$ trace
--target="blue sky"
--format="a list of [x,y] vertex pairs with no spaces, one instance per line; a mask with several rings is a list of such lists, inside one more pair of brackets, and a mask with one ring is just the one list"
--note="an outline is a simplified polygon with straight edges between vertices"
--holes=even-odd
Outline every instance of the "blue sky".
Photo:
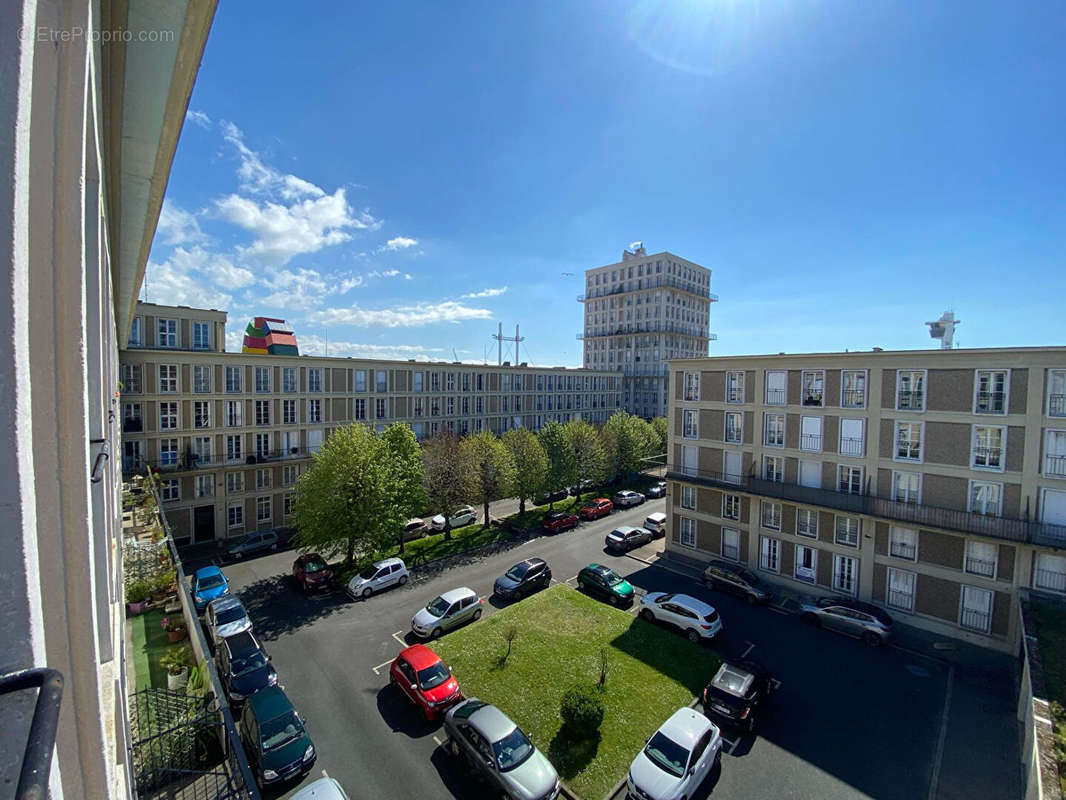
[[1066,19],[1060,2],[826,2],[811,0],[716,0],[341,4],[265,2],[219,4],[174,164],[147,278],[148,299],[229,309],[231,345],[252,315],[282,316],[293,323],[304,352],[319,352],[327,334],[332,354],[466,360],[494,359],[496,321],[527,336],[522,357],[538,364],[580,364],[582,270],[616,261],[627,244],[641,239],[651,252],[669,250],[713,269],[712,354],[930,347],[924,323],[951,307],[963,321],[956,338],[963,347],[1062,344],[1066,239]]

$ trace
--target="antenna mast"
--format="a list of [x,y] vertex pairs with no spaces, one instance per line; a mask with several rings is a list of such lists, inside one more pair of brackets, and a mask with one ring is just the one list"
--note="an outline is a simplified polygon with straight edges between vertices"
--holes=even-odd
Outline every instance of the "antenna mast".
[[515,343],[515,364],[519,364],[519,342],[526,340],[519,335],[519,327],[516,323],[516,331],[514,337],[505,337],[502,333],[502,321],[498,325],[498,333],[493,335],[493,338],[497,340],[498,344],[498,366],[502,366],[503,362],[502,355],[502,345],[504,341]]

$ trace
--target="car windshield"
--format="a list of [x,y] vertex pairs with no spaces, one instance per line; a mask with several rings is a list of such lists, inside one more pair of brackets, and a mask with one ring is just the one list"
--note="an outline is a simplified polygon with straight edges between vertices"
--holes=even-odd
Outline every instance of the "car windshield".
[[243,607],[237,605],[223,610],[217,613],[216,617],[217,623],[221,625],[237,621],[247,617]]
[[450,606],[449,602],[438,596],[425,607],[427,611],[435,617],[442,617],[447,611]]
[[305,562],[304,570],[308,573],[315,573],[327,568],[327,566],[324,560],[320,559],[310,559]]
[[525,575],[529,568],[529,564],[521,563],[514,566],[505,573],[505,577],[517,581],[522,579]]
[[261,727],[261,739],[264,750],[277,749],[291,742],[303,734],[304,730],[294,711],[290,710],[279,716],[264,722]]
[[262,668],[268,664],[267,656],[261,651],[254,651],[244,656],[232,658],[232,673],[236,676],[241,676]]
[[497,762],[501,771],[507,771],[518,766],[528,758],[534,750],[533,746],[521,730],[516,727],[512,732],[500,740],[493,743],[493,748]]
[[610,569],[606,569],[601,572],[601,575],[607,585],[614,586],[623,582],[623,579],[611,570]]
[[450,673],[443,663],[439,662],[431,666],[417,672],[418,684],[423,690],[429,690],[439,686],[448,680]]
[[377,566],[371,565],[363,570],[359,573],[359,577],[365,580],[369,580],[375,576],[378,570]]
[[198,580],[198,588],[201,590],[216,588],[223,585],[225,583],[224,579],[221,575],[216,574],[212,575],[206,576]]
[[680,778],[684,773],[687,764],[689,753],[685,748],[667,737],[661,732],[656,732],[646,746],[644,752],[654,763],[668,773]]
[[745,570],[739,570],[738,574],[748,585],[756,586],[761,584],[760,578],[753,573]]
[[744,697],[751,685],[753,678],[751,674],[740,668],[723,664],[712,681],[712,686],[731,695],[738,697]]

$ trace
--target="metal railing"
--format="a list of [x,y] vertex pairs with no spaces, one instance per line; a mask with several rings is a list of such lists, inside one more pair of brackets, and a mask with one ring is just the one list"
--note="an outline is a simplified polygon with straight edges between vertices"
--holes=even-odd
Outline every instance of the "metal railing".
[[[595,287],[584,294],[577,295],[578,302],[608,297],[627,292],[632,292],[664,287],[673,288],[712,302],[718,302],[718,295],[710,292],[698,284],[680,280],[671,276],[660,275],[651,277],[628,278],[623,282],[610,288]],[[640,285],[635,284],[639,281]]]
[[897,408],[903,410],[924,410],[924,391],[920,390],[901,391],[897,394]]
[[971,556],[966,556],[965,561],[965,567],[964,571],[971,574],[987,577],[994,577],[996,566],[995,560],[984,559]]
[[1001,466],[1002,450],[1001,446],[974,445],[974,466],[993,467],[997,467]]
[[801,434],[800,439],[800,449],[806,451],[817,452],[821,450],[823,437],[819,434]]
[[904,592],[890,589],[887,594],[887,605],[896,608],[907,611],[913,611],[914,603],[914,596],[913,592]]
[[866,391],[861,390],[844,390],[842,397],[842,406],[845,408],[864,408],[866,404]]
[[697,325],[677,323],[660,319],[650,321],[617,323],[600,326],[592,326],[583,332],[575,334],[578,340],[589,338],[617,336],[632,334],[655,333],[673,333],[698,339],[717,341],[717,334],[707,332]]
[[1045,569],[1037,568],[1034,572],[1034,587],[1059,592],[1066,592],[1066,573],[1059,572]]
[[904,542],[895,541],[891,541],[889,547],[889,555],[908,560],[915,560],[917,549],[916,545]]
[[1049,396],[1048,409],[1048,415],[1058,417],[1066,416],[1066,394],[1052,394]]
[[819,407],[823,406],[823,394],[820,392],[809,392],[804,394],[802,401],[802,406],[808,406]]
[[39,689],[37,696],[14,797],[18,800],[44,800],[48,795],[47,791],[52,758],[55,746],[64,681],[61,672],[47,668],[31,668],[0,676],[0,695],[31,689]]
[[986,612],[963,608],[960,617],[960,626],[966,628],[982,632],[988,632],[990,629],[991,615]]
[[1048,476],[1059,477],[1066,477],[1066,455],[1045,455],[1045,461],[1044,474]]
[[977,394],[977,400],[975,408],[976,413],[991,414],[1005,414],[1005,392],[1001,391],[979,391]]
[[992,538],[1066,548],[1066,526],[1019,518],[993,517],[966,511],[919,504],[906,503],[862,493],[847,493],[829,489],[808,487],[793,483],[779,483],[748,475],[727,474],[674,464],[667,467],[667,478],[718,488],[743,491],[771,499],[781,499],[808,505],[822,506],[854,514],[879,517],[916,525],[971,533]]
[[726,389],[726,403],[744,403],[744,389],[737,387],[731,387]]
[[896,446],[896,454],[897,458],[909,460],[917,460],[920,458],[921,446],[920,441],[916,441],[908,439],[898,439]]
[[782,389],[773,389],[767,388],[765,401],[766,405],[785,405],[786,397],[786,390]]
[[839,444],[839,451],[841,455],[858,457],[862,457],[863,453],[863,439],[858,437],[841,437]]

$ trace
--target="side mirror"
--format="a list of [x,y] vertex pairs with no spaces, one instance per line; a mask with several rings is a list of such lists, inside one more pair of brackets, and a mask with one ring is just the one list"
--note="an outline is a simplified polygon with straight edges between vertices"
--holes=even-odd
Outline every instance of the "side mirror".
[[411,691],[415,691],[417,690],[417,686],[413,683],[409,685]]

